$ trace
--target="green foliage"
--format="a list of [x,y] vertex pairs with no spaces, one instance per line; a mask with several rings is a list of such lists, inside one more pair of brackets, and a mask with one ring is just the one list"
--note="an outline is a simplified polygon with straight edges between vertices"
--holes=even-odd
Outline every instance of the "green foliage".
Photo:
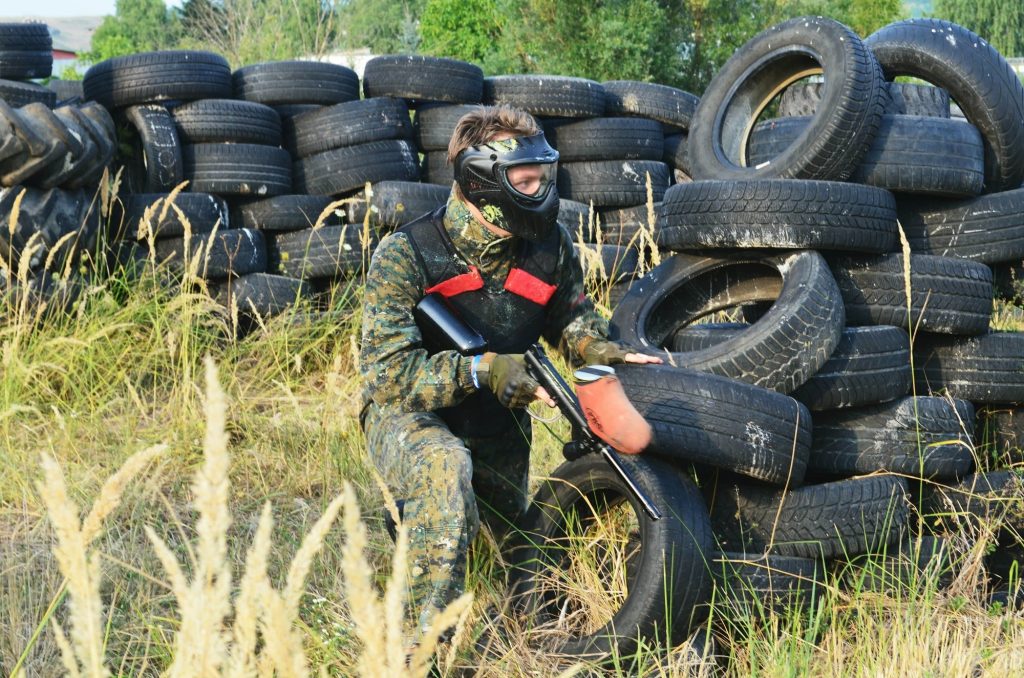
[[500,46],[504,59],[500,65],[503,72],[533,72],[585,77],[597,80],[620,79],[654,80],[660,82],[677,82],[679,75],[679,59],[675,49],[677,29],[669,19],[673,11],[657,0],[605,0],[599,3],[580,0],[517,0],[509,3],[506,10],[508,17]]
[[684,0],[680,22],[685,27],[681,45],[684,65],[681,80],[683,88],[696,93],[701,93],[721,66],[742,44],[759,32],[773,23],[774,0]]
[[375,54],[415,53],[419,45],[418,22],[426,0],[341,0],[338,10],[341,20],[340,24],[343,28],[340,35],[341,44],[349,48],[367,47]]
[[482,64],[496,51],[503,26],[503,19],[496,0],[426,0],[419,26],[420,40],[420,51],[425,54],[449,57]]
[[902,0],[779,0],[776,12],[776,19],[780,21],[789,18],[806,15],[819,15],[832,18],[848,26],[863,38],[884,26],[907,16],[904,9]]
[[961,25],[973,31],[989,42],[994,48],[1007,57],[1024,56],[1024,3],[1001,0],[935,0],[935,15]]
[[177,45],[180,34],[180,24],[175,13],[167,8],[162,0],[117,0],[115,14],[106,17],[93,35],[90,52],[84,55],[84,59],[94,63],[111,57],[140,52],[171,48]]

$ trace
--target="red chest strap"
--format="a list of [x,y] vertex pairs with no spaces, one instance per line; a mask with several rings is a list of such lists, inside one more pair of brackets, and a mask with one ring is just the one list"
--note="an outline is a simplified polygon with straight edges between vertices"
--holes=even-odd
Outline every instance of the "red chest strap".
[[470,266],[470,271],[453,277],[438,283],[425,290],[425,294],[436,292],[447,298],[467,292],[478,290],[484,288],[484,281],[478,270],[475,266]]
[[557,286],[546,283],[523,269],[517,268],[512,268],[504,284],[504,289],[512,293],[525,298],[541,306],[546,305],[557,289]]
[[[505,290],[542,306],[546,305],[557,289],[557,286],[548,284],[523,269],[517,268],[512,268],[509,273],[504,284]],[[437,292],[447,299],[463,293],[478,290],[484,288],[484,282],[476,266],[470,266],[470,271],[453,277],[436,284],[425,290],[425,294]]]

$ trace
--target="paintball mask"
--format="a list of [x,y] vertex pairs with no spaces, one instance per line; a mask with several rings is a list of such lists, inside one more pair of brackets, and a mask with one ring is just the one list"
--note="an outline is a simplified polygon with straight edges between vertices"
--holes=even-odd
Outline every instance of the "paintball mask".
[[454,176],[466,200],[478,208],[488,222],[519,237],[536,242],[545,240],[556,228],[559,203],[556,180],[558,152],[547,143],[543,133],[535,135],[488,142],[465,149],[455,159]]

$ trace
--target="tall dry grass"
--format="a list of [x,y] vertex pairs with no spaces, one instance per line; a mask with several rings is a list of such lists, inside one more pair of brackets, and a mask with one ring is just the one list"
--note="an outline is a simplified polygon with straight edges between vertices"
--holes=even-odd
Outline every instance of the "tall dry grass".
[[[0,674],[48,675],[153,675],[209,672],[213,675],[401,675],[407,657],[414,659],[408,675],[422,675],[432,642],[410,643],[402,571],[407,538],[394,545],[383,533],[381,517],[387,504],[366,461],[357,416],[358,279],[339,284],[329,313],[266,319],[256,333],[241,341],[202,288],[174,286],[153,266],[139,272],[114,267],[95,279],[68,317],[47,314],[31,301],[15,300],[0,333]],[[817,604],[807,612],[739,609],[718,597],[707,624],[721,668],[688,645],[643,648],[634,657],[616,657],[603,671],[611,675],[668,676],[712,675],[747,676],[1013,675],[1024,663],[1024,625],[1017,611],[991,604],[979,567],[996,528],[988,524],[956,544],[960,567],[951,587],[929,575],[885,590],[829,572]],[[592,666],[566,666],[528,642],[530,629],[507,607],[500,553],[485,533],[470,549],[469,598],[460,601],[444,622],[459,621],[453,650],[440,659],[442,676],[470,666],[484,676],[590,674]],[[621,556],[610,552],[603,562],[586,549],[596,540],[612,544],[621,527],[611,523],[580,541],[575,582],[596,580],[598,566],[621,573]],[[559,463],[565,424],[536,425],[531,477],[541,478]],[[607,615],[608,597],[591,586],[574,588],[579,608]],[[593,276],[587,283],[607,309],[609,287]],[[212,380],[207,355],[217,361],[217,378]],[[636,235],[651,242],[653,229]],[[118,199],[110,187],[104,203]]]
[[[405,630],[407,529],[400,525],[391,581],[381,598],[372,580],[373,567],[366,561],[367,533],[352,486],[348,482],[308,531],[288,567],[283,589],[275,588],[268,574],[273,526],[271,503],[265,504],[237,586],[226,542],[231,520],[226,398],[212,359],[206,361],[206,427],[202,463],[192,483],[193,502],[198,516],[187,572],[165,539],[148,525],[144,530],[162,565],[178,611],[167,676],[209,677],[234,676],[307,676],[311,673],[301,629],[300,605],[313,562],[329,538],[330,528],[343,511],[346,538],[341,561],[346,603],[361,646],[355,668],[361,677],[424,676],[432,663],[440,634],[463,620],[473,598],[467,593],[438,615],[428,632],[410,642]],[[100,555],[92,546],[105,521],[120,503],[126,485],[166,448],[153,447],[131,456],[117,473],[106,481],[85,520],[80,520],[75,502],[70,499],[59,464],[46,454],[41,461],[44,478],[37,486],[56,536],[55,552],[60,572],[67,581],[70,639],[59,622],[51,622],[54,637],[67,675],[100,678],[110,675],[104,630],[107,623],[100,587]],[[20,675],[21,663],[12,669]]]

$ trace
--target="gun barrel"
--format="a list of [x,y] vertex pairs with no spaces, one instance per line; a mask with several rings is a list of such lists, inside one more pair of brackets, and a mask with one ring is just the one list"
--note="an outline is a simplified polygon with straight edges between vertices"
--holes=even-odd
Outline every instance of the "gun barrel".
[[608,445],[600,441],[592,432],[573,391],[557,371],[544,352],[541,346],[534,344],[524,355],[528,373],[553,397],[561,413],[568,418],[573,426],[584,439],[584,446],[593,451],[599,451],[603,457],[637,500],[646,514],[653,520],[659,520],[662,516],[661,512],[638,486],[627,469],[621,464],[615,451]]

